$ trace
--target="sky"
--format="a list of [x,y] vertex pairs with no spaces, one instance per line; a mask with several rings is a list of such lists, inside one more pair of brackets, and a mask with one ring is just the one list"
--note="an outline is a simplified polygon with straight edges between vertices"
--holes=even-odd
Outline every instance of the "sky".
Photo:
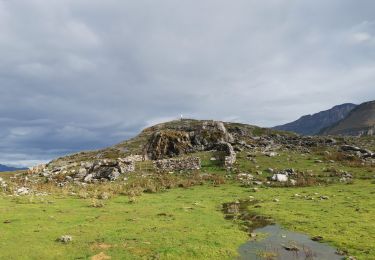
[[0,0],[0,164],[30,166],[65,154],[109,146],[135,135],[142,129],[153,124],[178,118],[182,115],[187,118],[233,121],[268,127],[292,121],[305,114],[311,114],[345,102],[359,103],[375,99],[375,0],[266,0],[196,0],[186,1],[164,0]]

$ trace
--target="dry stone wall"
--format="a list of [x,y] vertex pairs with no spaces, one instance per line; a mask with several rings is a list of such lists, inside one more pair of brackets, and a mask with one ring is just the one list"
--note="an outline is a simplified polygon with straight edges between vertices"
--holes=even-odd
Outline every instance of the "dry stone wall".
[[187,157],[183,158],[176,158],[166,159],[154,161],[154,167],[157,171],[166,172],[170,172],[184,170],[199,170],[201,167],[201,162],[200,158],[196,157]]

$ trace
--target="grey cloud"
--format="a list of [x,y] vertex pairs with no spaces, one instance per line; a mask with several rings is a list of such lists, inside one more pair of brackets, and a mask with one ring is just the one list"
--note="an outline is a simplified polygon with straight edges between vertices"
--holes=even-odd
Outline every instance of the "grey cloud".
[[75,151],[105,147],[134,135],[142,128],[156,122],[176,118],[182,114],[187,117],[232,120],[265,126],[271,126],[292,120],[302,115],[322,110],[343,102],[361,102],[374,98],[375,62],[375,2],[368,0],[296,1],[272,0],[267,2],[243,0],[231,1],[215,0],[177,2],[170,0],[153,1],[149,0],[129,1],[110,0],[106,1],[93,0],[73,1],[20,0],[16,1],[0,1],[0,138],[0,163],[32,163]]

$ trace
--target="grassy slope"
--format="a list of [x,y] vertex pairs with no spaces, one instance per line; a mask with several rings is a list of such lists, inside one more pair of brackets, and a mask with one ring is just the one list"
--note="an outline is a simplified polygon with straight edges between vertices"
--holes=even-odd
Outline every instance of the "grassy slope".
[[[375,214],[375,185],[369,180],[356,180],[353,185],[337,184],[323,187],[291,188],[260,188],[259,192],[253,192],[251,188],[241,187],[234,183],[228,183],[219,187],[207,185],[186,189],[176,189],[156,194],[145,194],[134,204],[130,204],[126,196],[118,196],[105,202],[104,208],[90,208],[91,200],[63,196],[31,197],[14,198],[0,195],[0,249],[0,259],[86,259],[101,252],[105,253],[115,259],[131,259],[157,257],[164,259],[232,259],[239,245],[248,240],[247,235],[240,230],[237,225],[224,219],[220,209],[222,203],[253,196],[260,200],[261,208],[249,209],[259,214],[269,215],[285,227],[312,235],[321,235],[328,242],[362,259],[375,259],[375,224],[372,219]],[[324,159],[319,155],[282,154],[273,158],[257,154],[256,163],[244,159],[245,154],[240,153],[239,158],[239,168],[244,171],[254,173],[258,164],[261,171],[269,167],[282,169],[292,167],[301,170],[309,169],[319,174],[328,166],[348,170],[359,177],[373,176],[373,169],[369,169],[344,166],[337,163],[314,163],[315,158]],[[205,172],[214,172],[225,174],[215,161],[210,161],[211,154],[201,153]],[[74,240],[71,244],[63,245],[54,240],[64,234],[72,235]],[[296,193],[315,197],[315,200],[307,200],[301,197],[293,197]],[[321,195],[330,196],[328,200],[316,200]],[[279,198],[280,202],[273,202],[273,198]],[[6,219],[12,222],[6,224]]]

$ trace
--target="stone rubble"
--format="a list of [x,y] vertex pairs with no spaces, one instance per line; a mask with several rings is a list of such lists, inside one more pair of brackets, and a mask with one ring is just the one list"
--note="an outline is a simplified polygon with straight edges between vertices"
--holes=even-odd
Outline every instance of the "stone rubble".
[[19,187],[21,188],[17,188],[15,192],[15,195],[21,196],[24,195],[28,195],[30,193],[30,189],[26,187]]
[[200,158],[196,157],[187,157],[183,158],[175,158],[159,160],[153,162],[154,166],[157,171],[164,172],[171,172],[185,170],[199,170],[201,167],[201,162]]

